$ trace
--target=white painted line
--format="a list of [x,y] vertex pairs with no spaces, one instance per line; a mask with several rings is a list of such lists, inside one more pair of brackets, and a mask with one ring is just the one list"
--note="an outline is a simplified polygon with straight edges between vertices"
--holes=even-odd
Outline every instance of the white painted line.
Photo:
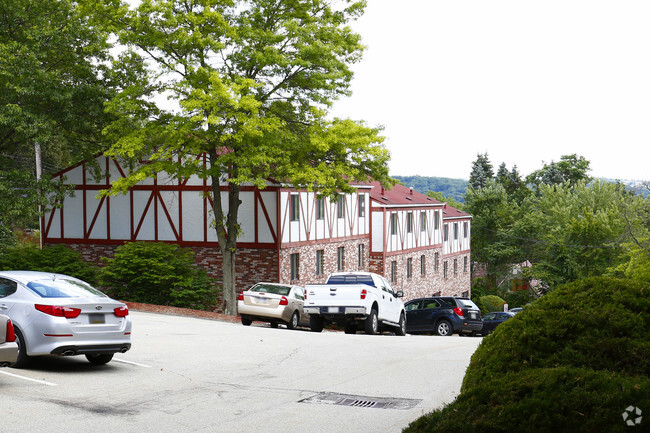
[[113,361],[129,364],[146,368],[151,368],[151,366],[134,362],[124,360],[115,358],[114,357]]
[[49,386],[57,386],[57,384],[50,382],[47,381],[34,379],[19,375],[11,373],[10,373],[0,370],[0,373],[13,377],[21,379],[38,383]]

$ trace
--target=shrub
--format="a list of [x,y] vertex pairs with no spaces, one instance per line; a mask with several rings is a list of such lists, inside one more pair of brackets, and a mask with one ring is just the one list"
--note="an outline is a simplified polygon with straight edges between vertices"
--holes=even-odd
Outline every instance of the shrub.
[[485,338],[473,356],[467,371],[459,396],[453,403],[414,422],[404,431],[411,432],[456,432],[515,431],[519,430],[550,431],[559,428],[564,431],[581,432],[605,431],[609,432],[628,431],[621,414],[630,405],[645,408],[650,407],[650,340],[647,335],[650,324],[650,300],[648,283],[600,277],[583,280],[561,287],[539,299],[513,318],[501,324],[491,336]]
[[485,313],[496,311],[503,311],[504,306],[505,302],[503,299],[498,296],[494,295],[486,295],[479,298],[480,302],[479,306],[484,314]]
[[83,280],[91,284],[96,284],[97,269],[83,260],[81,254],[64,245],[58,245],[50,246],[40,249],[38,245],[31,243],[21,243],[4,249],[0,255],[0,269],[5,270],[23,270],[48,272],[66,274]]
[[104,259],[106,266],[100,271],[99,281],[113,297],[127,301],[208,310],[216,305],[217,293],[213,283],[204,270],[197,267],[194,261],[192,252],[173,244],[149,242],[131,242],[117,248],[113,258]]

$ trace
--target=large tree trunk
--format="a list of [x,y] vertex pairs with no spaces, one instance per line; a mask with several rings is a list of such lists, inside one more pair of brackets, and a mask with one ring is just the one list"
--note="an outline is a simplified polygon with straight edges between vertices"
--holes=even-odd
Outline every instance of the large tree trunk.
[[[211,178],[213,202],[213,210],[215,218],[215,227],[220,249],[222,256],[222,275],[223,285],[222,296],[224,313],[233,315],[237,314],[236,301],[237,303],[236,278],[236,244],[240,228],[238,222],[238,210],[241,203],[239,185],[229,183],[228,192],[228,213],[226,219],[224,216],[220,185],[220,175],[217,170],[212,170]],[[215,148],[209,154],[212,167],[216,167],[218,156]],[[231,172],[235,177],[237,174],[237,167],[230,167]]]

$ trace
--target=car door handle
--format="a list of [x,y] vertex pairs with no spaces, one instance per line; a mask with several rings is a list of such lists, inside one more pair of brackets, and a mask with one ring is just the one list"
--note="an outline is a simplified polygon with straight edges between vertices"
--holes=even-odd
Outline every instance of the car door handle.
[[0,305],[0,309],[5,310],[9,308],[4,304],[1,304],[3,305]]

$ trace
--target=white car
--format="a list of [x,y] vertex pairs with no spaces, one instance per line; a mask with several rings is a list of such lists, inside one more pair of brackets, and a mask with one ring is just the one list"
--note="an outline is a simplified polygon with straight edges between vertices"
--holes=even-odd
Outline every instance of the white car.
[[277,327],[279,323],[285,323],[289,329],[294,329],[300,325],[309,326],[309,316],[303,312],[304,300],[304,288],[297,286],[263,282],[255,285],[250,289],[239,294],[238,299],[238,313],[241,317],[242,324],[248,326],[255,320],[270,323],[272,327]]
[[115,353],[128,351],[131,346],[130,338],[132,325],[126,305],[110,298],[84,281],[66,275],[31,271],[0,271],[0,312],[10,317],[13,323],[18,347],[18,359],[11,365],[18,368],[25,366],[31,356],[52,355],[84,355],[92,364],[104,364],[110,361]]

